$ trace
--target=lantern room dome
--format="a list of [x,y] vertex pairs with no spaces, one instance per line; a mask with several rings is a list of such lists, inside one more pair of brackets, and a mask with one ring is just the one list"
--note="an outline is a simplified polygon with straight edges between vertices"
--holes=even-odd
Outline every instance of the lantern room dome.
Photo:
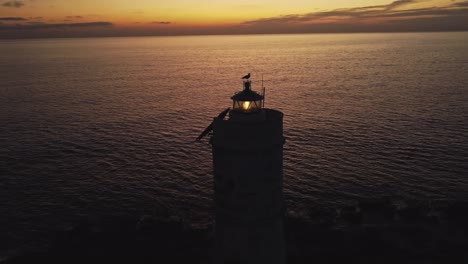
[[244,90],[238,93],[231,97],[232,100],[237,101],[259,101],[264,99],[264,96],[261,95],[249,89],[244,89]]
[[235,95],[230,98],[233,100],[233,111],[237,112],[246,113],[252,113],[260,111],[262,109],[263,105],[264,96],[261,95],[256,92],[251,90],[251,80],[244,80],[244,90],[235,94]]

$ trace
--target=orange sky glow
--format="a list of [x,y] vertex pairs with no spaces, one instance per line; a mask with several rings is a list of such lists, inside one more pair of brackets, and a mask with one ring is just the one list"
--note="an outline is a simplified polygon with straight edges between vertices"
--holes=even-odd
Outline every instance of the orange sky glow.
[[468,30],[468,0],[362,0],[358,1],[340,0],[297,0],[293,1],[273,0],[269,1],[255,0],[219,1],[203,0],[173,0],[169,1],[157,0],[82,0],[78,1],[60,0],[0,0],[0,38],[53,37],[109,36],[182,35],[217,34],[261,34],[286,33],[366,32],[436,31]]

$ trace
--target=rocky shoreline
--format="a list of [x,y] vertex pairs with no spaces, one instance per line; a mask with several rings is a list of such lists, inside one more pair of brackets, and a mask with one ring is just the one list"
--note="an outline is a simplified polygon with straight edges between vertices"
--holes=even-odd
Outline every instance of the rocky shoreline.
[[[285,219],[287,263],[466,263],[468,259],[468,202],[461,202],[422,204],[402,204],[388,199],[368,201],[361,201],[355,206],[337,210],[309,209],[306,215],[297,215],[293,212],[289,212]],[[49,250],[42,252],[25,252],[4,260],[7,264],[37,262],[38,260],[55,263],[114,262],[149,263],[211,263],[213,236],[213,227],[195,228],[179,220],[168,217],[161,218],[150,216],[143,216],[136,219],[112,219],[95,222],[83,222],[59,233]]]

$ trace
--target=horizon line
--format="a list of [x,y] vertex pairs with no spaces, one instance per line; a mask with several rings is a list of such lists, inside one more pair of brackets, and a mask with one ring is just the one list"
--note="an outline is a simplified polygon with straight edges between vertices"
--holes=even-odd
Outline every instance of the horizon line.
[[217,33],[191,34],[164,34],[158,35],[156,34],[152,35],[148,34],[132,35],[131,34],[125,35],[117,35],[87,36],[55,36],[33,37],[29,36],[20,38],[12,37],[14,38],[4,37],[0,37],[0,41],[16,40],[20,40],[49,39],[74,39],[97,38],[110,38],[153,37],[179,37],[202,36],[240,36],[245,35],[249,36],[256,35],[301,35],[318,34],[316,35],[325,34],[384,34],[407,33],[443,33],[468,32],[468,29],[456,29],[452,30],[405,30],[383,31],[355,31],[347,32],[343,31],[339,32],[295,32],[289,33],[285,32],[269,33],[231,33],[221,34]]

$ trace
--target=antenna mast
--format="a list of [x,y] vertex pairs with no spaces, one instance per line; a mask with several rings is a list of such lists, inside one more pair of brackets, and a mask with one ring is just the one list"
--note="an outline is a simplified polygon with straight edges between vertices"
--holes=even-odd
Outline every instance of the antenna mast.
[[265,104],[265,89],[264,84],[263,73],[262,75],[262,96],[264,97],[263,100],[262,108],[264,108]]

